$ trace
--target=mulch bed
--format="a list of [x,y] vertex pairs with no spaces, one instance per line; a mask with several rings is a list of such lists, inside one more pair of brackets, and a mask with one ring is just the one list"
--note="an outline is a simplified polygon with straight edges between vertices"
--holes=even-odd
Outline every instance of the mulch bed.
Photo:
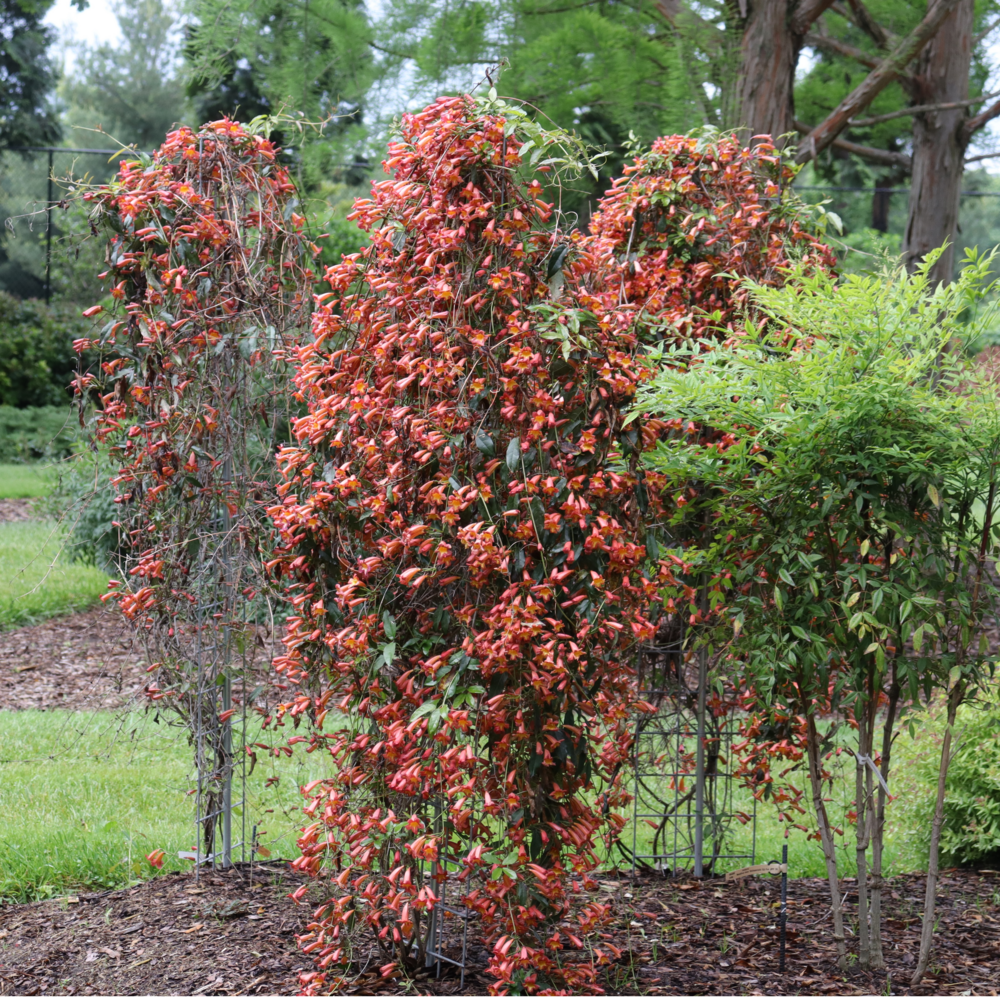
[[35,500],[30,498],[0,499],[0,522],[19,521],[28,521],[33,519],[37,516],[34,511]]
[[[612,995],[969,995],[998,995],[1000,981],[1000,872],[949,871],[942,876],[939,895],[939,928],[930,973],[915,991],[907,986],[917,953],[924,878],[909,874],[888,880],[884,937],[888,975],[837,970],[828,925],[825,881],[818,879],[790,880],[786,973],[778,973],[777,878],[760,877],[737,883],[600,875],[599,899],[612,902],[619,917],[612,934],[625,956],[609,973],[605,989]],[[296,946],[294,935],[303,932],[311,907],[298,907],[286,896],[298,882],[283,864],[270,863],[225,871],[163,876],[131,889],[0,909],[0,995],[288,995],[298,992],[298,971],[312,967]],[[451,969],[438,981],[423,973],[408,984],[382,979],[374,967],[358,971],[345,992],[351,995],[486,995],[485,955],[472,930],[465,988]]]
[[203,872],[197,882],[193,873],[165,875],[131,889],[0,908],[0,995],[291,995],[299,992],[298,971],[311,963],[298,949],[294,935],[303,932],[309,911],[287,897],[296,884],[282,867],[254,864],[220,872]]
[[77,710],[118,709],[140,698],[142,689],[148,681],[141,652],[115,610],[103,607],[46,621],[40,624],[0,633],[0,710],[19,709],[64,709]]

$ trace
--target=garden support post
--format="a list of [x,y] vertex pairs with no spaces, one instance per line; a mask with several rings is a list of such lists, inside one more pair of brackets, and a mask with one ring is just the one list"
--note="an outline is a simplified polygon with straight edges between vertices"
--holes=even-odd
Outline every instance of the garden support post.
[[[222,795],[222,868],[229,868],[232,864],[232,788],[233,763],[231,720],[227,717],[223,723],[223,754],[225,762]],[[222,701],[223,713],[228,712],[232,706],[231,679],[227,655],[226,671],[222,691]],[[226,645],[228,655],[228,641]]]
[[788,859],[788,846],[786,842],[782,847],[781,899],[780,912],[780,940],[779,963],[779,972],[785,972],[786,954],[787,903],[787,889],[788,873],[787,869]]
[[705,795],[705,753],[706,721],[707,651],[703,647],[699,652],[699,670],[697,712],[696,781],[695,796],[694,867],[694,877],[704,877],[704,829]]
[[47,195],[46,226],[46,263],[45,296],[46,305],[50,304],[51,296],[51,251],[52,229],[53,182],[54,160],[54,151],[50,148],[48,152]]

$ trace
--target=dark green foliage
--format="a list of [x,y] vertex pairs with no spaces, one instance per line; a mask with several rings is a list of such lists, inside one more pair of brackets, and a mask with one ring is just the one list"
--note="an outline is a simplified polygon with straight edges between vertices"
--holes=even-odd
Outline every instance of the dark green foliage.
[[291,4],[278,0],[201,0],[194,6],[195,18],[186,29],[185,57],[188,64],[188,93],[202,121],[229,115],[245,122],[260,114],[288,115],[316,125],[300,132],[290,125],[271,135],[283,147],[286,160],[298,167],[297,181],[303,189],[315,188],[342,161],[345,138],[361,120],[363,101],[373,78],[370,23],[360,0],[312,0],[307,4]]
[[80,432],[75,411],[69,406],[50,406],[19,408],[0,405],[0,462],[26,461],[44,458],[60,458],[69,455],[79,446]]
[[61,130],[50,103],[50,97],[55,81],[55,71],[47,52],[54,39],[54,29],[42,21],[52,5],[52,0],[0,0],[0,126],[0,147],[54,144],[59,139]]
[[508,63],[496,83],[499,94],[525,102],[541,122],[575,131],[585,142],[611,151],[595,181],[586,175],[570,189],[560,190],[557,200],[564,211],[576,213],[585,225],[597,199],[620,173],[631,132],[646,145],[660,135],[683,132],[713,120],[699,74],[655,3],[625,4],[602,2],[565,5],[561,0],[487,0],[455,3],[450,0],[390,0],[376,28],[379,45],[387,53],[385,68],[416,65],[419,83],[430,89],[451,91],[476,86],[483,78],[483,67]]
[[48,307],[38,300],[20,300],[5,292],[0,292],[0,405],[7,407],[66,407],[73,397],[69,387],[77,369],[78,359],[72,347],[74,339],[85,336],[90,326],[70,307]]

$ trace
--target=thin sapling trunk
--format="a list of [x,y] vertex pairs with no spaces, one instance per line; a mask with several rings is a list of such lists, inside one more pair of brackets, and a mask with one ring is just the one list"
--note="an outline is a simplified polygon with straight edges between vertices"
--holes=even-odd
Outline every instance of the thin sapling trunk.
[[918,985],[926,971],[932,950],[936,902],[936,887],[939,871],[939,849],[941,828],[943,824],[943,817],[947,775],[950,762],[953,731],[958,708],[964,698],[965,682],[961,678],[949,694],[948,703],[947,724],[942,744],[935,807],[932,823],[923,919],[918,962],[911,981],[911,986]]
[[[882,861],[887,794],[884,787],[879,782],[876,813],[872,834],[871,909],[871,947],[870,970],[885,969],[885,960],[882,948],[881,927]],[[900,693],[900,688],[896,674],[896,663],[894,658],[892,681],[890,685],[888,705],[884,724],[880,769],[884,782],[888,782],[892,746]]]
[[868,801],[868,789],[870,785],[870,774],[866,762],[871,750],[870,711],[867,705],[859,726],[859,747],[856,759],[856,855],[857,871],[859,959],[862,968],[867,969],[870,959],[867,866],[867,851],[869,844]]
[[831,898],[831,908],[833,924],[833,935],[837,951],[839,967],[846,968],[846,949],[843,919],[843,912],[832,829],[823,798],[822,783],[822,771],[818,735],[813,714],[806,705],[807,731],[807,757],[811,789],[826,866]]
[[[959,677],[948,696],[947,724],[942,744],[935,809],[932,824],[920,949],[916,968],[911,981],[912,986],[919,984],[926,970],[932,949],[938,872],[940,834],[942,826],[948,767],[950,763],[953,729],[958,708],[964,699],[967,688],[966,677]],[[971,601],[971,615],[977,613],[987,550],[991,534],[997,486],[995,463],[991,469],[991,479],[986,506],[986,514],[980,540],[976,578]],[[958,660],[960,668],[965,657],[966,649],[963,644]]]

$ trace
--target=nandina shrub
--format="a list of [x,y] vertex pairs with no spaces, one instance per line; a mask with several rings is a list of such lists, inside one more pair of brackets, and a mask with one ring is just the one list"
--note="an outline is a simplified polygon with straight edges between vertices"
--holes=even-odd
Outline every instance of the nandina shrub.
[[[152,157],[124,162],[113,182],[86,194],[94,206],[92,222],[108,235],[108,272],[114,311],[96,339],[78,339],[76,347],[100,351],[100,369],[77,378],[77,390],[97,406],[95,435],[116,463],[122,580],[115,594],[118,605],[140,634],[157,672],[147,688],[148,696],[178,711],[213,744],[196,750],[216,757],[215,776],[220,782],[233,765],[226,732],[233,709],[218,703],[223,681],[252,659],[256,644],[242,641],[256,614],[254,594],[267,581],[261,572],[260,544],[267,539],[265,508],[274,502],[275,453],[287,406],[279,350],[293,343],[309,302],[301,290],[311,287],[313,248],[300,235],[302,220],[292,212],[295,190],[270,141],[237,123],[223,119],[195,131],[184,127],[170,134]],[[206,823],[205,852],[211,853],[215,825]],[[84,314],[98,316],[103,308],[95,306]]]
[[422,961],[430,912],[446,881],[460,881],[465,901],[482,919],[499,988],[534,992],[595,990],[597,967],[616,953],[599,938],[607,907],[579,901],[598,858],[599,836],[621,830],[619,776],[628,760],[637,701],[633,681],[634,644],[650,639],[658,586],[675,584],[674,561],[658,555],[657,524],[666,521],[662,476],[637,469],[638,454],[672,428],[655,420],[622,421],[646,370],[640,355],[666,340],[738,325],[741,302],[734,273],[778,282],[792,245],[814,252],[804,232],[764,204],[788,178],[767,147],[744,151],[732,140],[664,139],[617,184],[593,221],[593,235],[559,232],[539,183],[524,171],[528,150],[555,141],[513,107],[458,96],[404,118],[385,165],[393,178],[377,183],[352,215],[372,243],[326,272],[331,289],[313,317],[313,341],[298,349],[297,388],[310,412],[294,424],[299,445],[282,451],[284,502],[271,511],[286,552],[272,562],[295,606],[278,669],[301,686],[302,695],[282,708],[282,720],[313,718],[311,748],[330,751],[334,776],[310,785],[298,871],[331,877],[333,894],[317,911],[303,942],[320,969],[304,977],[311,993],[336,988],[327,970],[351,961],[348,930],[357,921],[373,930],[388,971]]

